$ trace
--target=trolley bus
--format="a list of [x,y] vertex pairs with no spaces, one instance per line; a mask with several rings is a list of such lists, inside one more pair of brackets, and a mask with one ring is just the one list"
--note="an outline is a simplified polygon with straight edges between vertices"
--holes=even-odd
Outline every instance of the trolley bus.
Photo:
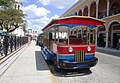
[[90,68],[96,65],[98,61],[98,60],[95,56],[95,51],[96,47],[95,43],[97,35],[96,31],[97,31],[96,27],[103,26],[105,22],[105,21],[91,17],[79,16],[70,16],[68,17],[63,17],[58,19],[54,19],[47,25],[42,29],[43,31],[43,45],[41,46],[41,50],[45,58],[45,60],[53,60],[54,64],[54,67],[56,71],[59,71],[59,69],[75,69],[86,68]]
[[42,46],[43,44],[43,33],[42,33],[38,35],[36,45]]

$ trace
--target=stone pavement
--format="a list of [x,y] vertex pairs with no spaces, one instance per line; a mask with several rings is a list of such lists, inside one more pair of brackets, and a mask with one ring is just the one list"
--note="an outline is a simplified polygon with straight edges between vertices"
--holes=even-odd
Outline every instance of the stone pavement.
[[45,61],[44,60],[40,51],[40,47],[35,45],[35,42],[31,42],[31,43],[24,51],[16,60],[5,72],[5,73],[0,76],[0,83],[55,83],[54,78],[53,78],[51,73]]
[[108,48],[98,47],[97,46],[96,51],[103,53],[112,55],[120,57],[120,50],[115,50],[117,49]]

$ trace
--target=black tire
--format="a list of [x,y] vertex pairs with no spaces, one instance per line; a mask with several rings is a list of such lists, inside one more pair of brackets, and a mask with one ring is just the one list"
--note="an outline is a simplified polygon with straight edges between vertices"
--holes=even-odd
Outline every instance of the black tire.
[[45,60],[47,64],[53,64],[53,61],[51,60]]
[[89,71],[91,69],[89,68],[84,68]]
[[55,65],[54,64],[54,68],[56,72],[59,72],[60,70],[60,68],[59,68]]
[[53,62],[54,62],[54,70],[57,72],[61,71],[59,70],[61,69],[57,67],[57,64],[55,58]]
[[56,62],[57,58],[55,53],[54,55],[54,60],[53,58],[54,66],[54,70],[57,72],[61,71],[59,70],[61,69],[57,67],[57,60]]

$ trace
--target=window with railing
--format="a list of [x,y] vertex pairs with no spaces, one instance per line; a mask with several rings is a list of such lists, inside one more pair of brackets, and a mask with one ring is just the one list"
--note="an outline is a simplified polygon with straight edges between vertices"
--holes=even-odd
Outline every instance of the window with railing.
[[119,13],[120,13],[120,4],[117,2],[113,3],[113,4],[110,9],[110,16],[115,15]]
[[105,18],[107,15],[107,9],[105,9],[101,11],[97,14],[99,14],[99,18]]

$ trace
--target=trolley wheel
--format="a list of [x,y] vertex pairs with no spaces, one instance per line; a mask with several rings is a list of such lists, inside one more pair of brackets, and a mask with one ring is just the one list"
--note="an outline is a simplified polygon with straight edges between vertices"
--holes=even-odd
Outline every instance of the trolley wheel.
[[54,68],[56,72],[59,72],[60,70],[61,69],[57,67],[56,59],[54,59]]
[[59,72],[61,70],[55,65],[54,64],[54,68],[56,72]]

